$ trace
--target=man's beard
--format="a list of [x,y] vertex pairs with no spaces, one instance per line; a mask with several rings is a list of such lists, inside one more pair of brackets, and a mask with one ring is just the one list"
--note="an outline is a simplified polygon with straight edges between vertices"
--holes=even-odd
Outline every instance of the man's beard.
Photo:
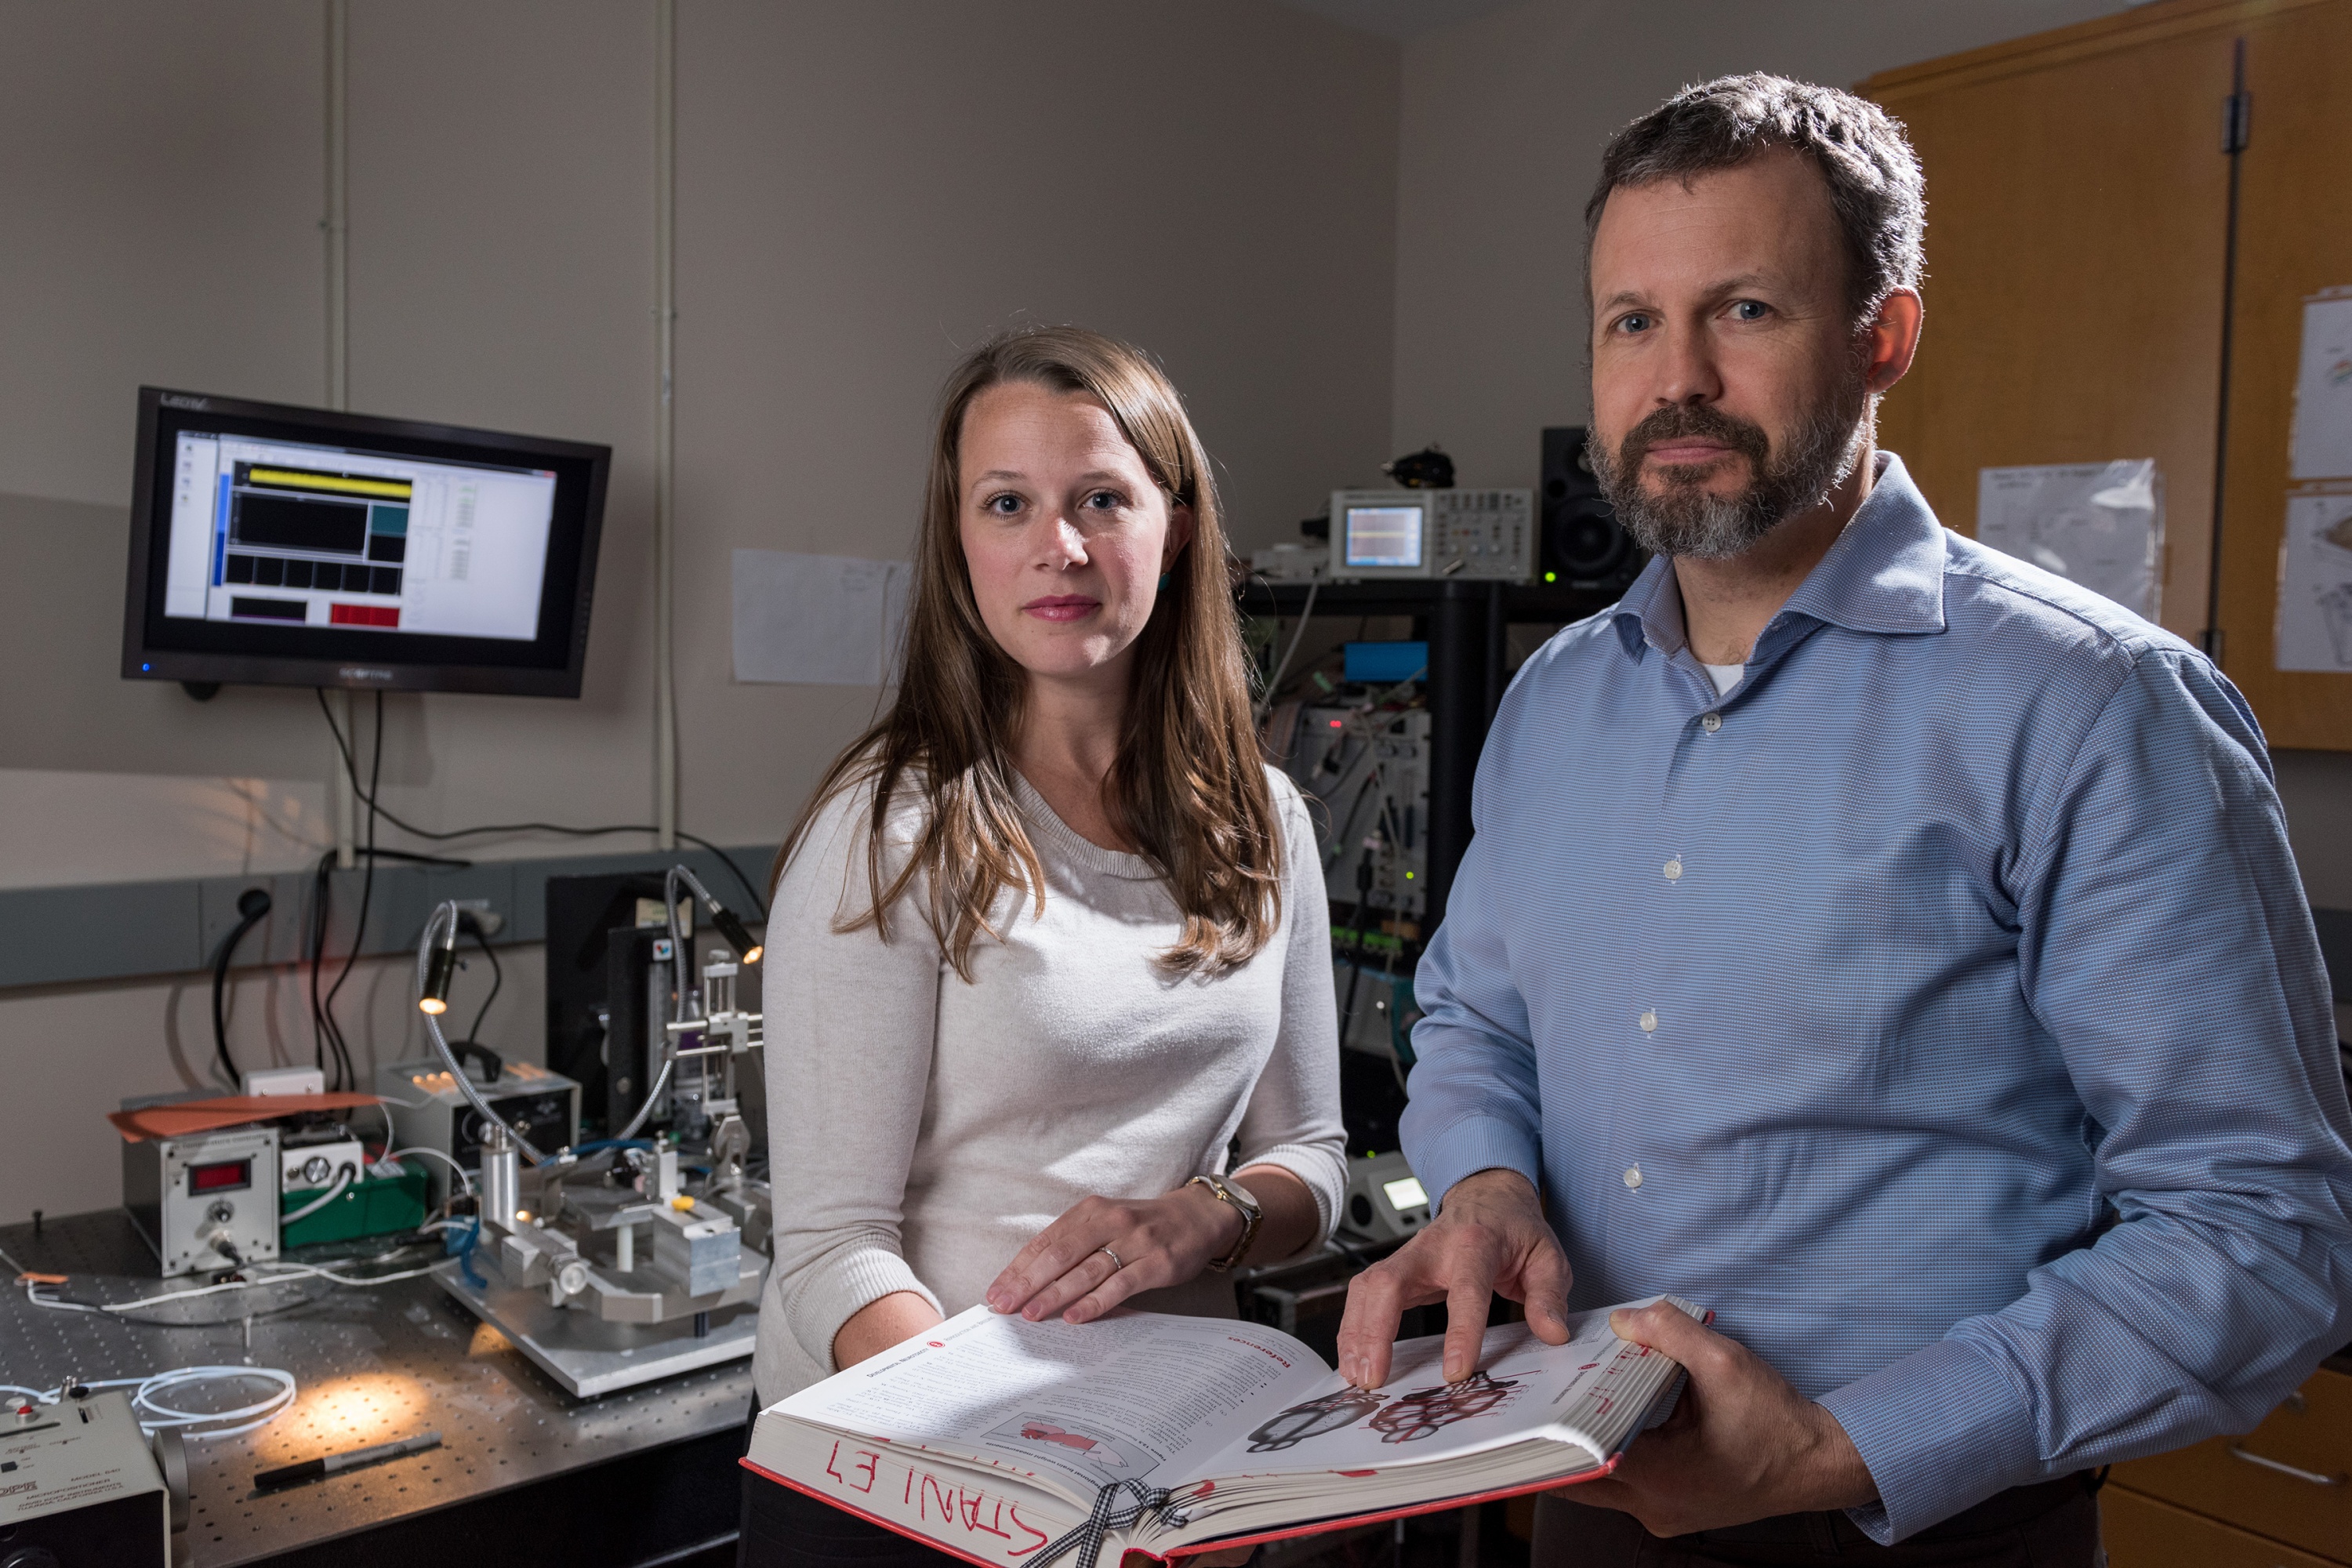
[[[1597,429],[1588,436],[1588,460],[1617,518],[1635,542],[1654,554],[1722,560],[1743,554],[1781,522],[1813,510],[1851,476],[1870,437],[1869,395],[1859,378],[1847,382],[1809,411],[1777,454],[1762,427],[1704,405],[1677,405],[1658,410],[1633,426],[1613,453],[1600,441]],[[1752,478],[1743,491],[1722,497],[1703,488],[1713,466],[1662,468],[1663,494],[1643,490],[1642,464],[1648,448],[1669,438],[1694,436],[1723,443],[1747,460]]]

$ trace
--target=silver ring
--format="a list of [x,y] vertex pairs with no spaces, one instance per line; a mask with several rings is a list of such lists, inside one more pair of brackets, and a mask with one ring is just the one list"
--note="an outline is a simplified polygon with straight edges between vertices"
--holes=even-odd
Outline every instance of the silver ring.
[[1114,1267],[1114,1274],[1123,1270],[1124,1265],[1118,1254],[1107,1244],[1096,1249],[1110,1258]]

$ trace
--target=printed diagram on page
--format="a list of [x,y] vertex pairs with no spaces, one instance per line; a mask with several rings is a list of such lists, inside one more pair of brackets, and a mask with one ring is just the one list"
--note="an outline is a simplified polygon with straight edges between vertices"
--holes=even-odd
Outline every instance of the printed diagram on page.
[[1425,1438],[1460,1422],[1492,1415],[1508,1407],[1521,1384],[1517,1380],[1497,1379],[1480,1370],[1460,1382],[1413,1390],[1372,1416],[1370,1425],[1386,1443],[1406,1443]]
[[987,1435],[996,1447],[1030,1449],[1048,1462],[1059,1459],[1066,1468],[1072,1461],[1107,1480],[1138,1478],[1150,1471],[1158,1458],[1126,1442],[1073,1427],[1066,1415],[1059,1419],[1025,1413],[994,1428]]
[[2281,552],[2275,648],[2277,668],[2284,671],[2352,672],[2352,483],[2338,482],[2291,492],[2286,500],[2286,522]]
[[2153,458],[2097,463],[1980,469],[1976,536],[1980,542],[2104,595],[2148,620],[2160,614],[2163,537],[2160,477]]
[[2305,300],[2291,449],[2290,479],[2303,480],[2352,477],[2352,287],[2322,290]]

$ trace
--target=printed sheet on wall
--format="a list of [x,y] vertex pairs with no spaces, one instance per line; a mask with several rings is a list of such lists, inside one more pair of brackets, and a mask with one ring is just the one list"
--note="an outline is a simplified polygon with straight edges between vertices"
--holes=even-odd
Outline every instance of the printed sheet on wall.
[[2339,287],[2306,298],[2297,378],[2290,478],[2279,566],[2275,646],[2278,669],[2352,674],[2352,287]]

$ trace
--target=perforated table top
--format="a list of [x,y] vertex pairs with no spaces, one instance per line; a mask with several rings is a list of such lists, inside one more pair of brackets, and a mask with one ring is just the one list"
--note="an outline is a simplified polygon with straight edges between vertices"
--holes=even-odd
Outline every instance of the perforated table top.
[[[188,1446],[193,1504],[186,1562],[197,1568],[226,1568],[624,1456],[741,1426],[753,1395],[750,1364],[740,1362],[587,1400],[572,1400],[489,1328],[464,1311],[428,1277],[363,1289],[315,1281],[170,1304],[133,1316],[36,1308],[16,1284],[0,1290],[0,1382],[50,1388],[69,1376],[89,1380],[147,1375],[185,1365],[252,1365],[285,1369],[298,1380],[296,1405],[253,1433]],[[145,1244],[118,1211],[46,1220],[38,1238],[29,1225],[0,1228],[0,1247],[27,1270],[70,1276],[58,1294],[87,1302],[121,1302],[199,1281],[160,1282]],[[442,1447],[277,1491],[256,1492],[255,1472],[431,1430],[442,1433]],[[258,1386],[219,1388],[221,1409],[261,1397]]]

